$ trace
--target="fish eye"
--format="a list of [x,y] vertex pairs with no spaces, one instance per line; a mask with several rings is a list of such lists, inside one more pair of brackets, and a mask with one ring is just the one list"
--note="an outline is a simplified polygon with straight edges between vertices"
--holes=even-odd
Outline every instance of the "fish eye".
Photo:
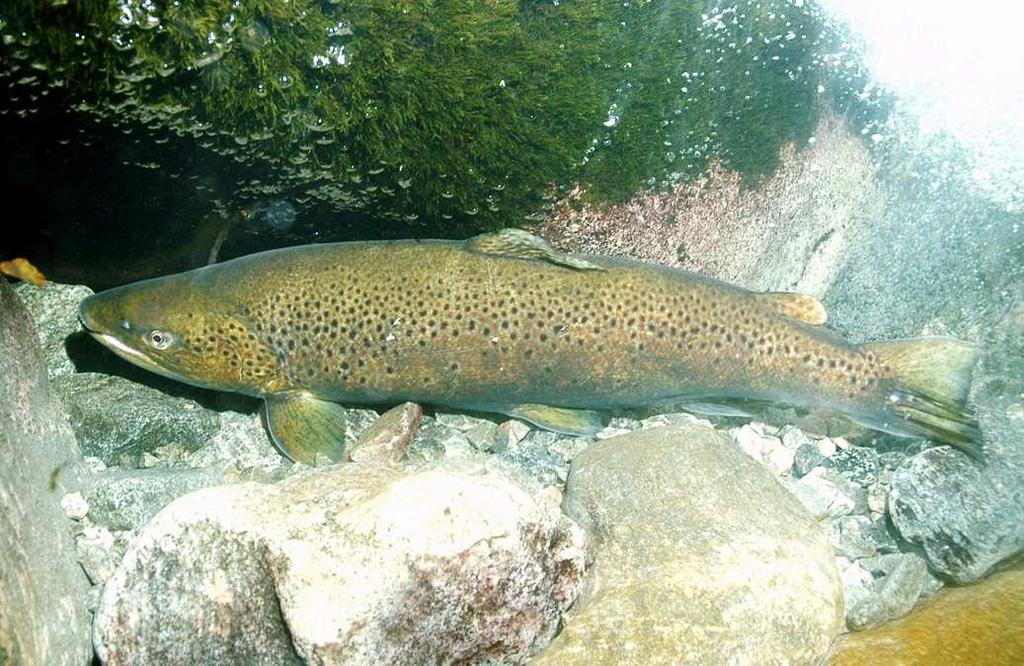
[[153,329],[145,337],[146,342],[155,349],[160,350],[166,349],[173,343],[173,337],[168,333]]

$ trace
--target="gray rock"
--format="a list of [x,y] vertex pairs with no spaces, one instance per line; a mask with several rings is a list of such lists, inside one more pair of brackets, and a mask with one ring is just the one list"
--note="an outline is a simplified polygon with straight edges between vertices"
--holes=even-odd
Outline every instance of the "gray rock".
[[849,628],[857,630],[873,627],[906,615],[913,609],[929,582],[930,577],[924,560],[911,554],[895,553],[861,560],[857,564],[872,575],[872,582],[859,594],[849,595],[846,611],[846,621]]
[[878,452],[872,448],[852,446],[848,448],[838,450],[835,454],[827,459],[825,466],[836,471],[845,478],[861,486],[867,486],[877,481],[880,467]]
[[400,461],[405,455],[420,426],[423,414],[422,408],[418,404],[406,402],[386,412],[372,425],[364,430],[357,441],[346,452],[346,457],[352,462],[373,462],[390,463]]
[[[282,467],[290,466],[290,462],[282,455],[272,443],[258,414],[242,414],[231,411],[218,413],[219,424],[216,432],[210,440],[197,450],[184,456],[180,463],[185,466],[196,468],[234,466],[241,470],[260,470],[269,474],[278,473]],[[177,460],[164,458],[166,462],[173,464]]]
[[495,452],[504,452],[517,445],[531,433],[531,427],[525,422],[513,419],[504,422],[499,426],[495,435],[495,440],[493,450]]
[[871,533],[872,520],[865,516],[841,516],[833,524],[837,540],[835,544],[837,554],[852,560],[861,558],[870,557],[877,554],[878,550]]
[[[0,278],[0,475],[0,664],[88,664],[92,657],[86,601],[89,583],[76,561],[69,521],[60,503],[62,498],[81,489],[82,459],[66,416],[51,395],[35,328],[27,312],[5,280]],[[22,295],[31,295],[34,287],[21,288]]]
[[824,465],[826,459],[819,451],[817,444],[810,442],[801,444],[795,452],[794,457],[794,472],[798,477],[802,477],[816,467]]
[[962,584],[978,581],[996,564],[1024,548],[1024,494],[1020,493],[1019,470],[1000,466],[997,460],[988,467],[979,466],[962,453],[948,447],[936,447],[916,455],[894,473],[889,501],[892,520],[906,540],[921,544],[931,566],[938,572]]
[[842,590],[831,547],[813,519],[765,468],[742,453],[733,441],[709,428],[691,425],[643,430],[593,444],[574,459],[564,503],[566,512],[582,524],[595,539],[596,558],[581,599],[566,616],[563,630],[534,664],[813,663],[822,656],[842,625]]
[[445,413],[439,412],[435,414],[435,419],[438,424],[445,427],[464,432],[468,431],[479,425],[494,422],[485,419],[462,414]]
[[107,465],[126,464],[137,465],[145,452],[152,452],[162,446],[177,445],[188,451],[197,450],[218,431],[219,421],[217,413],[203,408],[192,400],[171,396],[149,387],[117,376],[88,373],[62,375],[56,386],[84,454],[101,458]]
[[784,446],[791,450],[796,451],[806,444],[812,444],[811,439],[798,427],[791,425],[786,425],[780,429],[778,435],[781,439]]
[[443,457],[460,458],[475,457],[477,453],[463,432],[443,425],[435,419],[424,417],[421,426],[408,451],[407,457],[410,462],[427,462],[439,459]]
[[376,411],[367,409],[353,408],[349,408],[345,410],[346,416],[346,449],[351,448],[358,440],[362,436],[363,432],[377,422],[379,415]]
[[344,464],[310,470],[273,485],[246,484],[209,489],[186,496],[165,509],[136,540],[105,589],[96,617],[95,640],[99,657],[108,664],[223,663],[419,663],[520,662],[544,645],[555,631],[561,612],[574,600],[580,587],[586,555],[586,535],[560,512],[553,495],[520,485],[506,472],[482,459],[437,462],[402,469],[383,465]]
[[608,427],[630,431],[638,429],[642,427],[642,420],[626,417],[614,417],[610,419],[609,418]]
[[885,519],[873,519],[863,515],[846,515],[835,519],[832,523],[836,555],[853,560],[861,558],[872,557],[878,554],[894,553],[899,550],[898,544],[886,523]]
[[688,412],[668,412],[670,413],[658,414],[649,417],[641,421],[641,428],[645,429],[673,425],[698,424],[713,427],[709,420],[698,417]]
[[216,468],[176,469],[127,469],[113,468],[90,480],[84,494],[90,505],[90,517],[93,522],[116,530],[139,529],[145,526],[158,512],[175,499],[198,489],[225,483],[225,470]]
[[907,459],[908,455],[902,451],[888,451],[879,454],[879,463],[882,469],[886,470],[893,471],[900,467]]
[[75,539],[78,560],[90,581],[95,584],[103,583],[110,578],[126,551],[132,532],[124,531],[113,532],[105,527],[90,524],[84,526]]
[[573,457],[592,443],[592,438],[570,437],[547,431],[533,430],[515,446],[499,453],[500,458],[515,466],[544,486],[552,486],[563,490],[569,473],[570,463]]
[[39,338],[44,363],[51,380],[77,372],[70,358],[65,345],[68,337],[82,330],[78,318],[78,308],[80,301],[94,292],[89,287],[74,285],[65,285],[51,282],[41,289],[27,283],[20,283],[13,288],[34,321]]
[[467,439],[474,448],[480,451],[489,451],[495,449],[497,445],[498,428],[498,424],[488,421],[484,421],[471,428],[464,433]]
[[797,481],[784,477],[782,481],[812,515],[818,518],[835,517],[867,510],[867,498],[865,490],[834,472],[823,467],[815,467]]

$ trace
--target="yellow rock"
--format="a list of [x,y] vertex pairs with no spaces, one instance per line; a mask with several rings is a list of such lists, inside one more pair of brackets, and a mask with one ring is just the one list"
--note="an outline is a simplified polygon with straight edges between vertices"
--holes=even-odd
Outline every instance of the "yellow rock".
[[1002,572],[975,586],[945,590],[915,613],[875,629],[845,635],[838,640],[827,663],[833,666],[851,666],[884,664],[888,666],[933,665],[955,666],[961,664],[995,666],[1024,664],[1024,570]]

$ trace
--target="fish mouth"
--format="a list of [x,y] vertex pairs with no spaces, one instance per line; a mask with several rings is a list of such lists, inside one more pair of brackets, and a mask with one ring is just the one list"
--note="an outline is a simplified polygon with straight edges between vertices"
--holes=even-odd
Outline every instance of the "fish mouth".
[[126,344],[113,335],[105,332],[91,322],[85,308],[80,307],[78,314],[79,321],[84,330],[91,336],[122,359],[156,373],[167,376],[172,376],[169,372],[144,353]]

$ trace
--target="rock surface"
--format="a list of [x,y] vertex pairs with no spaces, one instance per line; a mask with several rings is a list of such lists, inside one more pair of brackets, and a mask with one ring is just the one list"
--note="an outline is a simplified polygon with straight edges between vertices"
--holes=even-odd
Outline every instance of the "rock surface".
[[387,465],[346,464],[308,471],[272,485],[246,484],[202,490],[177,500],[158,515],[135,542],[106,587],[96,618],[95,639],[99,655],[108,664],[221,663],[418,663],[492,661],[520,662],[550,640],[562,612],[579,593],[587,546],[583,532],[560,513],[555,495],[528,491],[495,465],[477,459],[424,464],[403,471]]
[[[78,318],[78,308],[80,301],[94,292],[90,288],[80,285],[69,285],[50,282],[43,290],[26,283],[21,283],[12,287],[34,321],[39,338],[39,342],[47,372],[51,380],[77,372],[75,366],[67,353],[66,342],[68,337],[82,330]],[[53,388],[60,387],[58,381]]]
[[975,586],[945,590],[913,614],[875,629],[847,634],[837,641],[828,663],[834,666],[860,666],[870,664],[891,664],[903,666],[927,666],[938,664],[951,666],[984,664],[988,666],[1015,666],[1024,662],[1024,625],[1020,622],[1024,614],[1024,570],[997,574]]
[[374,423],[364,430],[351,448],[346,449],[346,457],[353,462],[398,462],[404,457],[419,428],[423,414],[422,409],[418,404],[406,402],[382,414]]
[[192,400],[168,395],[155,389],[118,376],[93,373],[76,373],[62,377],[56,389],[66,408],[83,453],[101,459],[107,466],[138,461],[144,453],[153,451],[162,446],[176,446],[187,451],[196,450],[212,438],[219,428],[218,413],[203,408]]
[[49,394],[47,376],[33,324],[12,289],[0,277],[0,405],[0,522],[0,663],[33,665],[66,664],[87,664],[91,661],[86,600],[89,583],[75,560],[75,547],[61,500],[80,488],[81,457],[65,415]]
[[564,501],[565,510],[595,537],[595,562],[579,602],[568,614],[562,631],[535,664],[656,663],[812,663],[823,655],[842,626],[842,590],[831,548],[814,520],[761,465],[750,459],[728,438],[703,425],[682,425],[642,430],[596,443],[575,458]]
[[902,617],[912,610],[922,594],[933,592],[935,583],[928,573],[925,562],[916,556],[904,552],[861,559],[857,565],[868,574],[867,584],[846,589],[846,615],[848,628],[863,629],[880,625],[891,620]]
[[905,539],[922,545],[932,568],[957,582],[968,583],[979,580],[999,561],[1019,551],[1024,545],[1024,499],[1017,484],[999,481],[1003,476],[973,462],[963,454],[948,447],[939,447],[924,451],[910,459],[893,474],[889,503],[893,521]]

